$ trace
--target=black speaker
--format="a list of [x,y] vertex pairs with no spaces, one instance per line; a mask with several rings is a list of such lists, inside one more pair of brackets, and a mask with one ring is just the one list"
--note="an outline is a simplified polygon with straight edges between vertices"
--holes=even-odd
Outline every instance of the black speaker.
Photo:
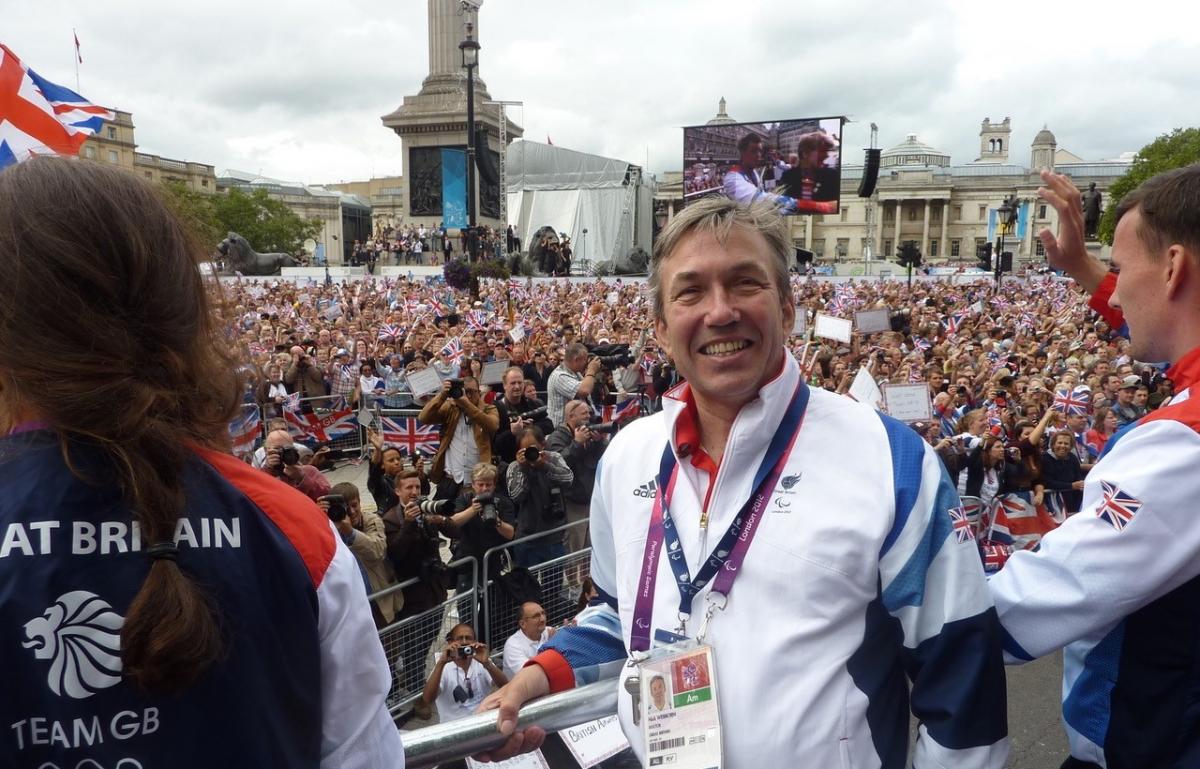
[[795,247],[795,253],[796,263],[802,266],[813,262],[815,255],[813,251],[798,247]]
[[865,149],[865,155],[862,178],[861,178],[857,193],[859,197],[867,198],[871,196],[875,189],[880,165],[881,149]]
[[1000,254],[1000,272],[1013,272],[1013,254],[1009,251],[1005,251]]

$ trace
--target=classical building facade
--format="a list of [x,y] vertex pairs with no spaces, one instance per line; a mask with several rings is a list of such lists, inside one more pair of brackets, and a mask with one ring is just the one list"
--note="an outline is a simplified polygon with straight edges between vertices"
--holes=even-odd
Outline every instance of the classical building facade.
[[342,182],[320,185],[325,189],[348,193],[369,201],[372,209],[372,234],[381,234],[389,228],[399,227],[406,222],[407,218],[404,202],[404,180],[402,176],[390,176],[388,177],[375,177],[365,181]]
[[[1057,225],[1054,209],[1039,200],[1035,193],[1041,182],[1038,170],[1045,167],[1070,175],[1081,191],[1093,181],[1102,193],[1131,167],[1132,157],[1090,162],[1058,147],[1055,135],[1045,127],[1036,134],[1025,156],[1016,158],[1011,143],[1012,126],[1009,117],[997,123],[985,118],[980,127],[980,154],[973,162],[955,166],[948,154],[926,144],[914,134],[882,153],[877,186],[872,198],[857,198],[856,191],[864,170],[861,165],[843,165],[839,214],[790,218],[795,245],[812,251],[821,262],[895,261],[897,250],[906,242],[914,243],[928,262],[975,263],[976,248],[990,239],[996,241],[995,214],[1004,200],[1014,193],[1023,205],[1017,232],[1005,237],[1004,251],[1012,251],[1017,262],[1044,260],[1044,253],[1036,232]],[[670,171],[659,184],[655,219],[661,224],[682,207],[682,175]],[[720,112],[711,122],[731,122],[722,99]]]
[[81,149],[80,156],[89,159],[113,164],[126,168],[155,183],[177,182],[194,191],[211,193],[216,191],[216,179],[213,166],[205,164],[166,158],[150,154],[137,152],[135,129],[131,113],[123,111],[115,111],[115,119],[105,124],[100,131],[86,140]]
[[[470,33],[475,41],[482,41],[476,13],[462,0],[428,0],[429,72],[418,94],[404,97],[403,102],[396,110],[381,118],[384,125],[402,139],[404,173],[400,186],[404,222],[432,226],[443,221],[442,196],[442,149],[465,150],[467,142],[466,76],[459,44]],[[481,162],[491,173],[476,172],[476,196],[477,224],[503,228],[502,196],[503,156],[506,144],[522,136],[522,128],[504,117],[502,131],[500,107],[485,104],[493,100],[476,66],[473,89],[476,125],[486,130],[486,143],[475,148]],[[480,59],[486,61],[487,47],[483,46]]]

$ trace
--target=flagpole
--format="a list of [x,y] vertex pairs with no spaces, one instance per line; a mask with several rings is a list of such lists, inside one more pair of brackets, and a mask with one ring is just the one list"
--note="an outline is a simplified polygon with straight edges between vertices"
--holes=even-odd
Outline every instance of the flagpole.
[[80,79],[79,64],[80,58],[79,53],[77,33],[74,27],[73,29],[73,40],[75,44],[75,49],[73,59],[75,64],[76,84],[76,93],[81,93]]

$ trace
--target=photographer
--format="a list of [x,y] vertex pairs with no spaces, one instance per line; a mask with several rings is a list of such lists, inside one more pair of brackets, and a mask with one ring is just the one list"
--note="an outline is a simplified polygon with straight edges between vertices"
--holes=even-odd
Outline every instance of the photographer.
[[431,481],[438,484],[437,499],[453,499],[461,486],[469,481],[471,469],[479,462],[490,463],[492,458],[492,439],[500,425],[496,407],[483,402],[477,379],[466,377],[461,380],[450,379],[443,382],[441,390],[422,409],[417,419],[424,424],[443,426],[442,434],[430,475]]
[[[455,530],[444,512],[420,497],[420,479],[416,470],[404,469],[397,474],[395,482],[397,505],[386,511],[383,517],[387,546],[387,556],[393,567],[397,581],[420,580],[403,590],[403,608],[395,618],[399,620],[420,614],[445,602],[451,578],[440,554],[440,533],[450,534]],[[405,677],[404,688],[415,691],[423,682],[425,655],[438,631],[437,625],[419,627],[414,631],[417,636],[414,647],[417,651],[404,663]],[[429,512],[422,511],[422,501]]]
[[[387,546],[384,522],[376,512],[362,512],[359,489],[354,484],[342,482],[333,486],[329,494],[318,499],[317,503],[328,516],[344,542],[350,549],[367,575],[370,593],[375,593],[396,584],[394,569],[387,557]],[[383,627],[392,623],[403,606],[403,591],[396,591],[374,602],[372,609],[377,627]]]
[[265,441],[266,452],[263,467],[264,471],[300,491],[314,501],[330,492],[330,484],[321,472],[313,466],[300,463],[299,452],[294,448],[291,436],[285,430],[275,430],[268,435]]
[[446,637],[447,645],[439,656],[434,669],[424,686],[420,701],[427,707],[436,701],[440,723],[444,723],[471,715],[486,695],[494,689],[505,685],[508,680],[503,671],[491,661],[487,644],[477,641],[471,624],[462,623],[454,627]]
[[[373,425],[367,429],[367,437],[372,448],[368,470],[367,487],[375,502],[377,511],[388,511],[397,504],[396,485],[396,478],[404,468],[403,456],[399,448],[392,446],[385,446],[383,437]],[[424,458],[418,451],[412,465],[420,482],[420,493],[427,493],[429,486],[424,474]]]
[[[310,348],[306,349],[299,346],[293,346],[290,351],[292,361],[283,377],[283,381],[289,390],[300,393],[302,400],[301,409],[306,412],[311,411],[313,406],[325,407],[327,391],[325,380],[320,368],[315,365],[313,359],[314,350]],[[317,398],[321,400],[307,400]]]
[[506,463],[515,461],[517,436],[523,428],[533,425],[547,433],[554,428],[545,405],[539,399],[526,397],[525,392],[525,378],[521,369],[515,366],[506,370],[502,379],[503,397],[495,401],[500,426],[493,440],[493,453]]
[[595,387],[597,376],[603,366],[598,358],[590,357],[586,347],[579,343],[572,343],[567,345],[562,363],[551,373],[547,383],[547,404],[552,423],[555,428],[561,423],[566,403],[571,400],[588,398]]
[[[523,428],[518,438],[517,460],[508,466],[506,481],[509,495],[517,509],[517,537],[527,537],[562,525],[566,522],[565,493],[574,480],[574,474],[559,453],[545,450],[543,433],[536,427]],[[516,565],[528,567],[565,555],[565,550],[560,537],[551,543],[546,537],[537,542],[514,546],[514,561]],[[550,589],[554,585],[543,585]]]
[[[516,531],[516,515],[512,504],[506,497],[496,495],[497,468],[492,464],[480,463],[473,467],[471,489],[457,499],[454,506],[456,511],[450,518],[453,528],[451,538],[455,540],[453,550],[455,560],[467,557],[474,557],[482,564],[483,556],[489,549],[500,546],[514,538]],[[498,557],[490,566],[486,579],[494,579],[500,575],[501,562]],[[470,573],[460,575],[459,586],[460,592],[469,588]]]
[[[570,487],[566,492],[566,519],[568,524],[588,518],[597,465],[608,445],[609,434],[602,431],[603,425],[588,426],[592,411],[585,401],[573,400],[565,406],[563,423],[546,438],[546,449],[559,453],[573,473],[573,480]],[[586,527],[580,526],[569,530],[567,540],[568,552],[576,552],[588,545],[588,532]]]

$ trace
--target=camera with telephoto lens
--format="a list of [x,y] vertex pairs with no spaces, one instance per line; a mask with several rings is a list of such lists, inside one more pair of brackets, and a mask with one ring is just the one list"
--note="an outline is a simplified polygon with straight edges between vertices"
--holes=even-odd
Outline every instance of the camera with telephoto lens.
[[475,495],[473,502],[480,505],[480,511],[479,516],[481,521],[494,525],[498,525],[499,521],[498,510],[496,506],[493,492]]
[[605,344],[588,346],[588,353],[598,359],[602,367],[610,370],[630,365],[635,359],[628,344]]
[[345,497],[339,494],[330,494],[319,498],[328,502],[327,514],[331,522],[337,523],[340,522],[346,518],[349,512]]
[[523,420],[537,421],[546,417],[548,413],[548,407],[544,405],[519,414],[510,414],[513,421],[518,419]]
[[451,399],[457,399],[464,396],[463,381],[460,379],[449,379],[450,387],[446,396]]
[[617,423],[611,422],[603,422],[600,417],[593,416],[589,421],[587,427],[592,433],[614,435],[618,429]]

